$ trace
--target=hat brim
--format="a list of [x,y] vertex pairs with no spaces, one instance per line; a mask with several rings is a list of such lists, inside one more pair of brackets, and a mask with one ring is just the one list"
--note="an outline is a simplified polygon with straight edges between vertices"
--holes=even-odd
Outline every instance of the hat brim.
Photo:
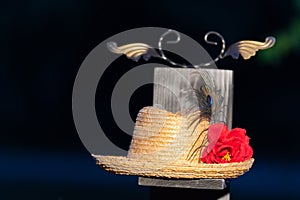
[[254,159],[252,158],[246,161],[237,163],[208,164],[202,163],[191,163],[184,161],[178,161],[164,165],[163,164],[161,168],[161,163],[158,163],[144,160],[136,159],[129,158],[120,156],[105,156],[93,155],[94,158],[96,158],[98,164],[106,170],[113,172],[117,174],[129,175],[133,175],[147,177],[174,178],[183,178],[187,179],[204,178],[235,178],[243,174],[248,171],[252,166]]

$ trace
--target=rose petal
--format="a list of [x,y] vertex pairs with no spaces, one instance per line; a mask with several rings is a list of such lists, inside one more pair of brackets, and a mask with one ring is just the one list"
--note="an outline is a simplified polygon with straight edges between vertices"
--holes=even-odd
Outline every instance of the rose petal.
[[212,125],[211,125],[208,130],[208,138],[209,142],[217,141],[221,135],[222,135],[227,132],[228,132],[228,128],[225,124],[221,123],[217,123]]
[[[221,123],[220,123],[209,126],[208,136],[209,144],[205,149],[202,154],[203,157],[201,158],[202,162],[209,163],[217,163],[238,162],[242,162],[249,159],[253,156],[253,150],[249,143],[249,138],[246,134],[246,129],[236,128],[229,131],[226,125]],[[225,154],[230,154],[230,159],[224,159]]]

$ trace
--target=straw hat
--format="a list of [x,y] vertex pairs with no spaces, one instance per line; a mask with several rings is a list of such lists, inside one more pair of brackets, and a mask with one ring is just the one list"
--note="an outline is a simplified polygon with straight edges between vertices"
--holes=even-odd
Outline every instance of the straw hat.
[[209,125],[209,121],[203,121],[196,127],[188,127],[188,118],[178,113],[175,114],[164,110],[153,107],[144,107],[138,114],[130,147],[127,157],[117,156],[109,156],[93,155],[96,159],[98,164],[106,170],[119,174],[153,177],[176,178],[186,178],[190,179],[197,178],[234,178],[243,174],[249,170],[254,162],[253,158],[243,162],[238,163],[210,164],[202,163],[199,159],[202,152],[200,146],[204,144],[207,139],[207,130]]

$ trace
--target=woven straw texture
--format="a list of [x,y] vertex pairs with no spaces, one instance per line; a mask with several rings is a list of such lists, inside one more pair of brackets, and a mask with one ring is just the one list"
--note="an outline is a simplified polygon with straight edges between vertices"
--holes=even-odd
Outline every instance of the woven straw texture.
[[134,129],[133,137],[127,157],[115,156],[103,156],[93,155],[96,159],[98,164],[106,170],[121,174],[154,177],[181,178],[234,178],[241,175],[250,169],[254,161],[254,158],[240,163],[207,164],[199,162],[201,151],[199,147],[204,141],[207,135],[207,129],[210,124],[206,121],[201,122],[197,127],[188,127],[189,121],[187,117],[169,112],[153,107],[145,107],[139,112]]
[[244,162],[238,163],[211,164],[198,163],[197,164],[186,162],[181,161],[173,163],[168,166],[165,166],[159,169],[157,167],[158,163],[147,161],[142,161],[119,156],[94,156],[97,160],[97,164],[101,165],[105,170],[113,172],[118,174],[129,175],[133,175],[151,177],[176,178],[192,179],[199,178],[235,178],[243,174],[249,170],[254,162],[253,158]]

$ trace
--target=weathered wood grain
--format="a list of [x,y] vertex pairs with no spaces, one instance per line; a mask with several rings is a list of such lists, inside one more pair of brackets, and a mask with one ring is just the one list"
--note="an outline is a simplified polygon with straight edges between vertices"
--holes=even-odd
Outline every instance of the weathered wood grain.
[[230,130],[232,125],[232,115],[233,93],[233,72],[229,70],[209,69],[191,69],[173,68],[167,67],[165,68],[155,68],[154,73],[154,84],[153,101],[153,105],[157,107],[166,109],[168,111],[176,113],[182,111],[190,105],[196,103],[194,99],[186,99],[184,96],[184,92],[191,88],[192,84],[191,77],[193,73],[197,72],[197,70],[204,71],[211,76],[215,86],[215,90],[220,91],[220,94],[224,97],[221,105],[223,113],[219,113],[218,120],[225,122]]
[[223,179],[196,179],[192,180],[186,179],[162,179],[154,178],[140,177],[138,181],[139,185],[148,186],[170,187],[181,188],[204,189],[208,189],[221,190],[226,188],[227,186],[227,182]]

